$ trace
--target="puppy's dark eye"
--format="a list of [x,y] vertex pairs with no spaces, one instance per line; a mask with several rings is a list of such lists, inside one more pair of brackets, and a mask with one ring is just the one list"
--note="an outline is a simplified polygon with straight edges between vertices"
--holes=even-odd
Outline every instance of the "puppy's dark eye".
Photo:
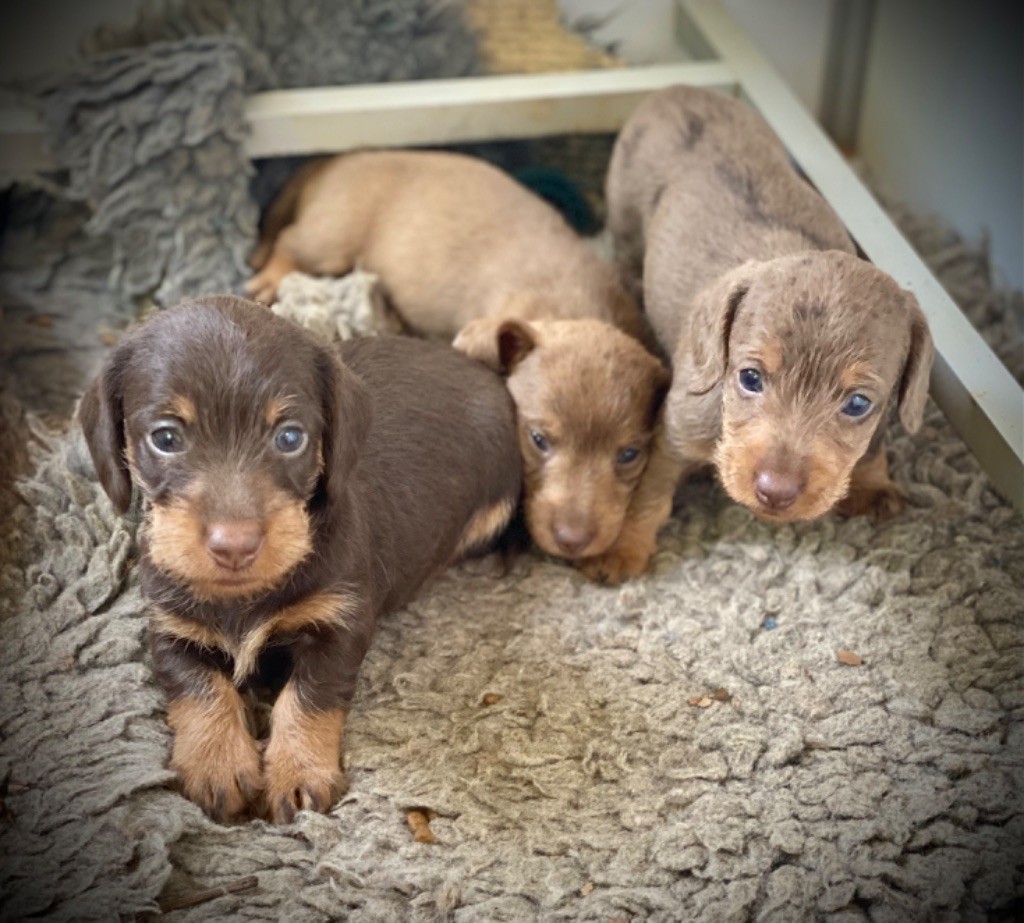
[[185,445],[184,437],[179,427],[169,424],[164,424],[150,431],[149,438],[150,444],[159,454],[176,454],[184,451]]
[[307,436],[302,428],[294,424],[287,424],[278,429],[274,437],[274,445],[279,453],[293,455],[301,451],[307,443]]
[[640,450],[636,448],[627,448],[619,451],[617,458],[617,463],[621,465],[627,465],[637,460],[640,455]]
[[863,416],[869,412],[872,407],[872,401],[864,395],[859,393],[851,396],[843,406],[841,411],[844,415],[855,418]]
[[550,448],[550,444],[547,438],[541,433],[535,430],[530,430],[530,435],[531,439],[538,450],[544,453],[548,452]]
[[739,372],[739,384],[742,389],[750,393],[759,393],[763,391],[764,385],[762,374],[756,369],[749,368],[743,369]]

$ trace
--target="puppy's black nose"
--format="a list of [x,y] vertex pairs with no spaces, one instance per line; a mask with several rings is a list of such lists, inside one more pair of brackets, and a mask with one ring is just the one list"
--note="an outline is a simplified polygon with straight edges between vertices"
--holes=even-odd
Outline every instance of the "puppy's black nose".
[[215,522],[208,525],[206,547],[213,560],[222,567],[232,570],[242,570],[248,567],[254,562],[260,551],[263,543],[263,531],[259,523],[254,520]]
[[783,510],[791,506],[801,494],[804,486],[801,478],[790,472],[768,469],[764,469],[756,474],[754,487],[757,498],[766,507],[773,510]]
[[569,557],[577,557],[592,542],[596,531],[593,527],[577,524],[563,524],[556,524],[551,532],[559,549]]

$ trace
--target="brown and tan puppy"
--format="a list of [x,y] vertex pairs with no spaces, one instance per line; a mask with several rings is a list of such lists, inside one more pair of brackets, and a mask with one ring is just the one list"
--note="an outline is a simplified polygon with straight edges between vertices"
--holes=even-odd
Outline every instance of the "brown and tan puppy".
[[545,552],[575,560],[587,575],[603,582],[618,582],[627,574],[618,555],[608,557],[607,550],[619,543],[634,553],[629,537],[636,526],[628,512],[660,431],[660,409],[670,381],[668,371],[634,339],[597,320],[545,320],[529,322],[487,317],[469,324],[457,337],[453,345],[504,374],[516,408],[524,469],[524,513],[531,536]]
[[246,292],[259,302],[273,303],[281,278],[295,270],[317,275],[343,275],[358,266],[379,276],[389,301],[407,325],[416,333],[451,340],[468,322],[481,317],[504,315],[520,318],[597,318],[639,337],[644,333],[643,317],[620,283],[616,272],[578,237],[556,210],[500,170],[478,159],[453,153],[414,151],[363,151],[311,162],[292,178],[268,212],[260,244],[249,261],[257,273],[247,284]]
[[[815,518],[838,506],[840,512],[887,517],[902,508],[902,498],[888,475],[882,435],[890,407],[897,407],[901,421],[911,433],[921,425],[934,351],[928,325],[915,299],[884,272],[857,257],[851,240],[827,202],[794,171],[778,138],[750,108],[716,93],[679,86],[652,95],[634,113],[617,139],[607,182],[609,217],[619,261],[628,276],[642,278],[645,307],[657,335],[673,361],[674,380],[665,409],[667,443],[683,468],[713,462],[728,493],[762,517],[777,521]],[[645,485],[642,496],[671,491],[672,475],[657,485]]]
[[[81,401],[79,415],[99,479],[119,512],[128,510],[134,484],[146,506],[140,579],[151,610],[151,640],[155,673],[168,694],[168,721],[175,735],[171,762],[187,795],[220,821],[263,812],[274,822],[287,822],[298,809],[328,810],[341,792],[341,738],[360,668],[380,616],[403,605],[453,560],[486,543],[504,528],[519,502],[521,474],[513,407],[500,378],[448,347],[400,337],[365,338],[327,349],[298,327],[241,298],[203,298],[157,315],[125,337]],[[243,691],[266,678],[278,689],[266,749],[261,749],[248,727]]]

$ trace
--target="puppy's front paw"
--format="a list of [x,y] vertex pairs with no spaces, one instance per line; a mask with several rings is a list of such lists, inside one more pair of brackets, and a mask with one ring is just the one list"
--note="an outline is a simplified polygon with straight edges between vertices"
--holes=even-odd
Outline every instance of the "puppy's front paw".
[[905,505],[904,498],[894,483],[890,482],[884,486],[862,487],[852,487],[849,493],[837,506],[837,511],[840,515],[848,517],[864,515],[870,516],[875,523],[884,522],[901,512]]
[[277,824],[290,823],[298,810],[311,810],[324,813],[335,803],[344,789],[344,778],[340,769],[341,742],[346,713],[342,709],[310,710],[303,705],[294,682],[289,682],[278,696],[271,718],[272,730],[264,761],[264,786],[268,819]]
[[259,801],[262,779],[259,753],[255,742],[243,727],[234,728],[222,726],[216,729],[203,727],[201,718],[192,729],[178,722],[170,767],[177,772],[184,794],[218,822],[226,823],[246,817]]
[[652,556],[650,551],[636,548],[614,548],[606,553],[579,561],[577,566],[588,578],[600,584],[612,586],[620,584],[625,580],[641,576],[648,570]]
[[266,273],[261,273],[252,277],[245,283],[244,290],[247,296],[257,303],[269,306],[277,300],[277,289],[280,280],[267,278]]
[[265,797],[268,819],[275,824],[289,824],[299,810],[309,810],[324,813],[333,806],[344,790],[344,778],[338,763],[339,757],[336,751],[332,757],[313,753],[308,749],[300,748],[295,752],[271,747],[267,753],[265,772]]

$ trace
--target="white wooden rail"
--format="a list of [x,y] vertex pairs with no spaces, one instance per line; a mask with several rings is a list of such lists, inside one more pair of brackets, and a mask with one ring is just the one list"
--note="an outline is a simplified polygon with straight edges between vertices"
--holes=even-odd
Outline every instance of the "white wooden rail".
[[[1000,491],[1024,512],[1024,393],[979,336],[789,88],[717,0],[679,0],[680,37],[696,51],[712,59],[679,64],[559,74],[502,76],[270,92],[253,95],[246,106],[251,131],[246,150],[252,158],[346,150],[366,146],[432,145],[577,133],[614,133],[645,94],[678,83],[720,89],[745,97],[758,109],[782,139],[801,168],[832,205],[866,254],[916,295],[931,324],[938,354],[931,381],[932,396],[965,440]],[[0,108],[0,177],[53,168],[41,124],[29,112]]]
[[247,146],[252,157],[343,150],[368,146],[420,145],[534,137],[565,133],[611,133],[616,132],[643,97],[651,92],[683,81],[704,87],[726,89],[735,84],[730,69],[719,62],[695,62],[690,64],[653,66],[616,70],[418,81],[408,83],[267,92],[253,96],[246,109],[253,130]]

